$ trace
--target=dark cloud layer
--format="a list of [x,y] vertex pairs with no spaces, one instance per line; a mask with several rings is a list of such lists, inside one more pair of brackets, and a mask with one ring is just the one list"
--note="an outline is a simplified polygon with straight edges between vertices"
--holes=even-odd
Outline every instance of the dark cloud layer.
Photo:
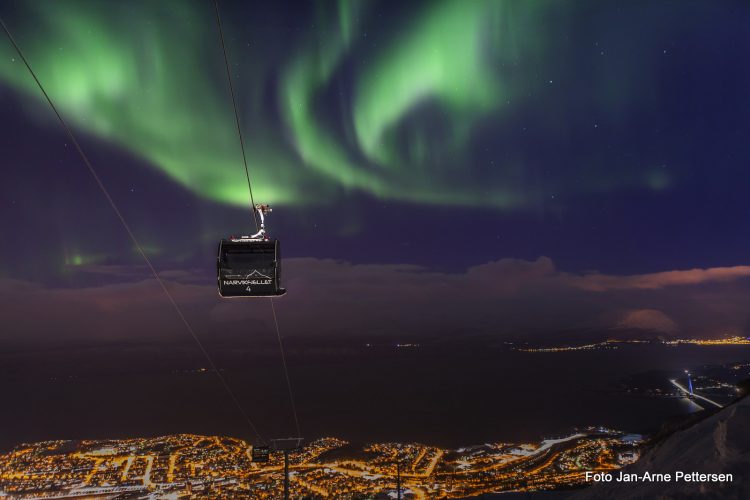
[[[750,266],[681,270],[638,275],[608,275],[596,272],[578,274],[558,270],[549,258],[541,257],[533,261],[504,259],[468,268],[460,273],[437,272],[417,265],[354,264],[347,262],[309,258],[291,259],[286,263],[285,276],[289,294],[276,302],[283,333],[289,336],[346,335],[362,339],[395,334],[404,338],[482,334],[520,338],[578,329],[625,335],[636,329],[671,335],[717,336],[744,332],[750,308]],[[118,340],[169,340],[182,338],[183,327],[156,282],[139,267],[82,266],[81,272],[106,275],[110,284],[73,288],[50,288],[21,280],[0,280],[0,300],[4,308],[2,340],[35,341],[40,339],[101,341]],[[162,271],[165,282],[199,333],[209,339],[233,331],[252,336],[270,329],[270,308],[267,300],[223,300],[218,297],[212,276],[190,271]]]

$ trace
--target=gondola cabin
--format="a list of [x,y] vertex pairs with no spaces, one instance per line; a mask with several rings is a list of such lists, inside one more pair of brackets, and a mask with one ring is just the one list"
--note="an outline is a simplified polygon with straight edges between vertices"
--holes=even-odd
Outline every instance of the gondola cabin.
[[278,240],[274,239],[229,238],[221,240],[218,251],[217,268],[218,292],[223,297],[271,297],[283,295],[287,291],[280,286],[281,261],[280,256],[280,245]]

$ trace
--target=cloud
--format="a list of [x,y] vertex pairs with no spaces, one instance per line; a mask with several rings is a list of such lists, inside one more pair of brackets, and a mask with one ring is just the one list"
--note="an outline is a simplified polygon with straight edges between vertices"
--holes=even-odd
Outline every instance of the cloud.
[[750,277],[750,266],[741,266],[671,271],[629,276],[609,276],[596,273],[585,276],[580,280],[580,288],[595,291],[603,291],[617,289],[656,289],[673,286],[695,285],[704,283],[733,281],[738,279]]
[[[305,258],[285,260],[284,281],[289,293],[275,302],[285,336],[345,335],[357,338],[389,334],[407,337],[428,335],[457,336],[476,333],[518,337],[575,329],[600,330],[634,328],[672,334],[717,335],[726,331],[744,331],[750,309],[750,266],[684,270],[625,276],[559,271],[548,257],[533,260],[503,259],[468,268],[465,272],[438,272],[421,266],[401,264],[359,264],[325,259]],[[183,326],[156,281],[144,276],[142,268],[133,268],[129,274],[122,266],[109,272],[98,268],[94,271],[116,282],[79,288],[53,288],[17,280],[0,280],[0,302],[5,310],[1,339],[74,338],[97,339],[169,339],[184,335]],[[215,291],[215,277],[207,272],[178,271],[162,272],[166,284],[199,334],[210,337],[228,331],[256,337],[270,333],[270,307],[266,299],[221,300]]]
[[677,331],[678,327],[677,323],[661,311],[653,309],[640,309],[626,312],[622,320],[617,326],[623,329],[637,329],[671,334]]

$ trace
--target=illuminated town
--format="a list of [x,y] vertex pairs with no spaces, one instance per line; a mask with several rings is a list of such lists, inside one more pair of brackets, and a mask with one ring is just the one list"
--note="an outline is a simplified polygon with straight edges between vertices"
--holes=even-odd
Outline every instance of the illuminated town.
[[[610,339],[600,342],[574,346],[528,347],[518,347],[514,349],[523,352],[560,352],[599,349],[610,349],[617,348],[617,344],[639,344],[652,343],[652,341],[644,340],[629,340]],[[682,345],[714,346],[723,346],[750,345],[750,339],[745,337],[736,336],[716,339],[684,339],[664,340],[656,341],[655,343],[671,346]]]
[[[639,458],[640,437],[602,428],[590,428],[565,437],[534,443],[495,443],[450,450],[417,444],[383,443],[357,447],[337,438],[326,438],[313,441],[290,455],[291,498],[335,498],[352,499],[395,496],[399,463],[403,498],[461,498],[492,492],[547,490],[584,485],[585,471],[605,471],[619,468]],[[0,456],[0,498],[31,499],[90,497],[105,498],[223,498],[281,498],[283,489],[283,453],[271,453],[268,463],[252,462],[252,448],[242,439],[182,434],[162,437],[124,440],[51,441],[19,446],[11,452]]]
[[735,336],[731,337],[716,339],[679,339],[668,341],[662,342],[667,345],[691,344],[696,345],[750,345],[750,338]]

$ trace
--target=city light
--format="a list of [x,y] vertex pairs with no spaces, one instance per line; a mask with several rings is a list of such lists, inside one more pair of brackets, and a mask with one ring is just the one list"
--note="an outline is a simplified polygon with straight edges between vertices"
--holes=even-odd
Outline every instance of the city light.
[[[291,497],[356,498],[395,491],[397,466],[400,462],[402,490],[406,498],[458,498],[490,492],[544,490],[584,484],[585,471],[611,471],[636,460],[639,455],[638,441],[610,429],[592,428],[565,437],[534,443],[496,443],[451,450],[411,443],[378,443],[355,449],[348,442],[334,438],[319,439],[290,454]],[[187,494],[211,497],[280,498],[283,485],[283,458],[281,453],[271,453],[269,462],[261,464],[251,462],[251,446],[243,440],[228,437],[183,435],[143,439],[85,441],[53,441],[21,446],[0,458],[0,497],[49,499],[129,493],[174,498]]]

